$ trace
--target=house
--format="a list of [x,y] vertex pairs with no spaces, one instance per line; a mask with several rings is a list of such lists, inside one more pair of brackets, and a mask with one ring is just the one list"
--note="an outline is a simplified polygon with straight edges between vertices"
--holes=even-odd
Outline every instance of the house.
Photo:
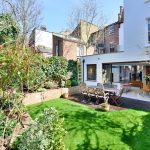
[[45,27],[40,27],[42,28],[38,29],[35,28],[30,36],[29,45],[29,46],[33,48],[34,51],[39,53],[45,57],[60,56],[62,56],[69,60],[69,59],[76,60],[79,56],[83,55],[84,47],[82,42],[78,39],[69,35],[70,34],[69,31],[64,32],[60,33],[48,32]]
[[[116,40],[106,39],[106,33],[104,36],[104,44],[108,45],[103,53],[81,57],[82,75],[82,81],[89,85],[96,85],[100,82],[116,82],[114,83],[133,81],[140,81],[144,83],[145,81],[144,77],[146,74],[150,74],[149,70],[150,70],[150,26],[150,0],[124,0],[124,12],[122,6],[120,12],[118,16],[118,20],[117,24],[112,24],[105,29],[105,32],[109,32],[106,30],[111,30],[113,33],[115,26],[116,26],[119,37],[113,37],[117,39]],[[114,45],[112,47],[111,42],[114,41]]]
[[95,54],[111,53],[116,52],[119,50],[119,29],[122,23],[123,23],[123,19],[124,15],[123,16],[124,11],[122,5],[120,8],[120,13],[118,15],[118,21],[117,21],[114,23],[110,24],[99,30],[91,34],[90,38],[90,42],[94,47],[95,45]]
[[79,39],[80,39],[80,40],[84,45],[84,50],[83,55],[93,55],[95,51],[95,50],[94,46],[90,45],[89,39],[90,41],[91,34],[96,32],[99,31],[99,27],[95,25],[84,20],[80,20],[79,24],[77,26],[74,30],[70,35]]

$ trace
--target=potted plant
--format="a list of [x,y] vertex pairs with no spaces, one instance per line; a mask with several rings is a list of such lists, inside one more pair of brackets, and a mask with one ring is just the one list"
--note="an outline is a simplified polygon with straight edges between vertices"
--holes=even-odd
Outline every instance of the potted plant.
[[61,96],[66,99],[68,98],[68,93],[65,93]]
[[144,77],[146,81],[146,82],[150,87],[150,74],[146,75],[144,76],[146,77]]
[[108,102],[108,97],[105,97],[104,99],[104,103],[101,104],[101,109],[105,111],[109,111],[110,110],[110,106]]

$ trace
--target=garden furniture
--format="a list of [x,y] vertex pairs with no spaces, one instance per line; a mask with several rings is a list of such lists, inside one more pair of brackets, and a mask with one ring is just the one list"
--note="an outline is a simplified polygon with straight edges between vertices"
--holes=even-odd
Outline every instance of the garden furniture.
[[118,107],[120,105],[119,102],[118,102],[121,97],[123,93],[124,89],[125,88],[121,87],[120,90],[119,90],[115,93],[114,94],[110,94],[109,97],[112,102],[113,103],[117,105]]
[[109,93],[106,93],[104,90],[104,89],[98,87],[95,89],[96,99],[97,99],[96,104],[100,104],[99,103],[101,99],[105,101],[103,102],[108,102],[109,97]]

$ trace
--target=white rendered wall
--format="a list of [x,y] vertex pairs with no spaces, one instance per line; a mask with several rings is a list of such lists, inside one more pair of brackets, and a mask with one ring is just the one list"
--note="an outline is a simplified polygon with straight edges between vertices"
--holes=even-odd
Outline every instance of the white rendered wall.
[[124,51],[124,24],[123,22],[120,26],[119,31],[119,51]]
[[147,19],[150,18],[150,2],[147,2],[146,4],[145,0],[124,0],[124,39],[125,51],[132,52],[132,53],[136,52],[137,53],[141,53],[145,51],[145,46],[149,45],[148,42],[148,35],[147,31],[148,31]]
[[40,46],[38,45],[43,46],[44,46],[51,49],[53,48],[53,37],[52,33],[44,31],[38,30],[36,28],[35,33],[35,46]]

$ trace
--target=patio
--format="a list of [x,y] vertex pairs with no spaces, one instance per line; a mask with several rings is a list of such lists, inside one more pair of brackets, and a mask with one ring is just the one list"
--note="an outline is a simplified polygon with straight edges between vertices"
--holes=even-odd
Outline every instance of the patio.
[[[121,102],[121,105],[119,106],[111,105],[110,107],[110,111],[118,110],[129,109],[137,109],[150,110],[150,99],[149,101],[145,101],[133,98],[121,97],[119,101]],[[76,95],[69,96],[69,98],[67,99],[69,99],[76,102],[81,103],[82,103],[91,107],[98,109],[99,107],[99,105],[95,105],[94,100],[88,103],[84,103],[83,101],[83,97],[82,94],[74,94]],[[124,92],[123,96],[125,94]],[[103,101],[100,102],[103,103]]]

